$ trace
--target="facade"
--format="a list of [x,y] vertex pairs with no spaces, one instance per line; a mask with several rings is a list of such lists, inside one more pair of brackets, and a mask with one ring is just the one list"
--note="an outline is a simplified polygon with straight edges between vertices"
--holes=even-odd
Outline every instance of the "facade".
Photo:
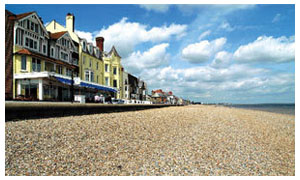
[[123,73],[123,68],[121,64],[121,57],[116,50],[114,46],[113,46],[109,53],[104,52],[103,54],[104,82],[106,86],[110,86],[116,88],[118,91],[116,98],[121,99],[123,98],[123,77],[122,79]]
[[68,101],[73,101],[75,95],[85,95],[87,102],[93,101],[96,95],[101,95],[114,97],[118,99],[124,99],[131,103],[146,103],[152,101],[156,103],[170,103],[174,104],[178,98],[171,93],[173,92],[166,93],[161,90],[152,91],[152,96],[148,95],[147,86],[146,82],[124,71],[121,61],[121,57],[114,46],[113,46],[109,52],[104,52],[104,37],[96,37],[96,47],[85,39],[80,37],[74,32],[75,26],[75,18],[73,14],[68,13],[66,16],[66,26],[61,25],[54,20],[45,27],[41,19],[36,12],[30,12],[16,15],[6,10],[5,13],[5,31],[6,35],[5,44],[5,96],[6,100],[10,99],[31,100]]
[[[87,42],[87,40],[78,36],[74,31],[75,27],[75,15],[68,13],[66,17],[66,27],[58,23],[54,20],[47,25],[47,30],[51,32],[68,31],[74,43],[78,45],[79,59],[78,63],[79,67],[78,78],[79,76],[80,86],[86,87],[77,93],[86,96],[88,100],[92,100],[96,94],[101,94],[105,96],[116,96],[118,93],[118,87],[113,87],[111,83],[106,84],[104,76],[105,74],[104,70],[103,53],[103,48],[104,38],[100,37],[96,38],[96,46],[94,46],[92,42]],[[113,79],[113,75],[111,75],[110,79]]]
[[14,19],[17,17],[14,14],[6,10],[5,13],[5,98],[6,100],[10,100],[13,99],[13,49],[14,25]]
[[[72,42],[68,32],[49,33],[44,26],[40,17],[34,12],[30,12],[12,16],[13,24],[13,47],[12,51],[13,57],[11,62],[13,63],[13,91],[12,89],[13,99],[23,98],[31,100],[55,100],[62,101],[71,99],[71,89],[70,82],[74,72],[75,76],[79,69],[77,64],[72,62],[77,60],[78,53],[75,46]],[[69,84],[65,83],[69,80]],[[10,58],[5,60],[10,61]]]

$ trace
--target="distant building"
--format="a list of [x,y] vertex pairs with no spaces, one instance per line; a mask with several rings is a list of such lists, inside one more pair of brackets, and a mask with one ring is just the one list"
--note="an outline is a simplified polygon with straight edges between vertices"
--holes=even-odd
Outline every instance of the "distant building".
[[122,72],[123,74],[123,99],[129,100],[130,98],[130,86],[128,77],[128,73],[124,71]]

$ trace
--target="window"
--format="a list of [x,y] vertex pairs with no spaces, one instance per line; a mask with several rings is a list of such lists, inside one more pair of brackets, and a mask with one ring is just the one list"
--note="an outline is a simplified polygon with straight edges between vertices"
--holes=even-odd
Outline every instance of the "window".
[[35,72],[40,72],[41,70],[41,61],[39,59],[33,58],[32,59],[32,71]]
[[85,80],[88,81],[89,81],[89,73],[90,75],[89,71],[85,71]]
[[43,45],[43,52],[45,55],[46,51],[46,45]]
[[57,66],[57,73],[59,74],[63,74],[62,70],[62,66]]
[[107,77],[105,77],[105,85],[108,86],[109,86],[109,78]]
[[98,61],[96,64],[96,68],[98,71]]
[[34,44],[34,47],[32,48],[37,49],[37,42],[32,40]]
[[39,33],[39,31],[38,24],[35,24],[35,32],[38,33]]
[[113,80],[113,87],[117,87],[117,80]]
[[67,53],[61,52],[61,59],[67,61],[69,60],[69,57]]
[[29,20],[25,20],[27,21],[26,25],[27,24],[26,28],[29,29],[30,27],[30,21]]
[[54,48],[51,47],[51,52],[50,53],[51,57],[54,57]]
[[22,56],[21,59],[21,68],[22,70],[26,70],[26,56]]
[[72,70],[68,68],[65,70],[67,70],[66,75],[71,77],[72,75]]
[[30,30],[34,31],[34,27],[35,23],[31,22],[30,26],[31,24],[30,29]]
[[93,82],[94,82],[94,73],[92,72],[90,72],[90,81]]
[[29,47],[32,48],[33,48],[33,40],[31,39],[29,39]]
[[95,82],[99,83],[98,79],[98,75],[96,76],[97,80],[96,78],[97,81]]
[[127,86],[125,86],[125,91],[127,91]]
[[109,72],[108,65],[109,64],[105,64],[105,72]]
[[117,68],[115,66],[113,69],[113,74],[116,75],[117,73]]
[[92,60],[91,58],[89,62],[91,63],[89,63],[89,67],[92,67]]
[[25,39],[25,46],[29,48],[37,50],[37,41],[35,41],[27,37]]
[[83,49],[85,52],[86,48],[86,44],[84,40],[83,42]]

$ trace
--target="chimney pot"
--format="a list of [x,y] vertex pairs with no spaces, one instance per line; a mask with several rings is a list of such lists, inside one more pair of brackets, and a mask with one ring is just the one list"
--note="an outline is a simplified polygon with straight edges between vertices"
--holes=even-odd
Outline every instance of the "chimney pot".
[[103,49],[104,45],[104,38],[102,37],[96,37],[96,44],[98,48],[99,48],[102,53],[104,49],[104,47]]

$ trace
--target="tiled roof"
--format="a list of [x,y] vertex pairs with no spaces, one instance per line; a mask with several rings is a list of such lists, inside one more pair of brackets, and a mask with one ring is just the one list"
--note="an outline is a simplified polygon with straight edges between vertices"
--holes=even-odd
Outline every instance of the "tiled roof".
[[25,49],[22,49],[17,52],[18,54],[31,55],[31,52],[29,50]]
[[33,10],[33,12],[29,12],[16,15],[16,19],[18,20],[23,18],[36,12],[34,12]]
[[51,39],[53,39],[57,40],[58,39],[66,33],[68,31],[61,31],[63,32],[51,33],[50,35]]

